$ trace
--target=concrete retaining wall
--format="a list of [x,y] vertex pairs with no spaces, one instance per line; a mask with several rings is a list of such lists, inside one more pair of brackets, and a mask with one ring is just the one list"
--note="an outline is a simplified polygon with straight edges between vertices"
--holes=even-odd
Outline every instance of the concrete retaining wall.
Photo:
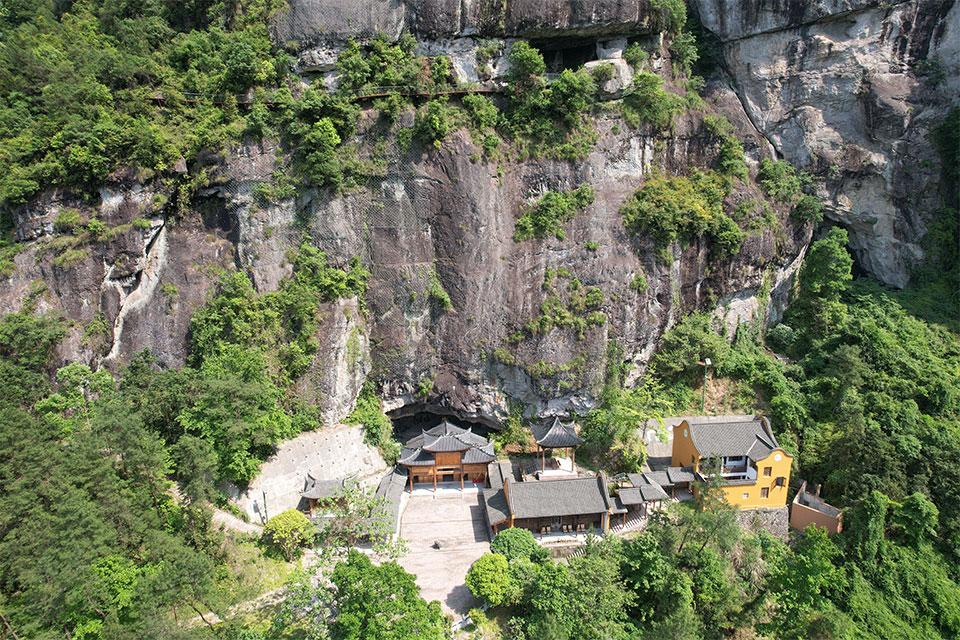
[[375,486],[387,469],[387,465],[377,450],[364,444],[362,427],[342,424],[329,428],[305,433],[280,445],[276,454],[263,464],[259,475],[251,481],[247,489],[242,491],[236,487],[228,487],[228,495],[255,523],[262,522],[281,512],[298,506],[305,477],[308,472],[318,479],[329,480],[352,476],[366,486]]

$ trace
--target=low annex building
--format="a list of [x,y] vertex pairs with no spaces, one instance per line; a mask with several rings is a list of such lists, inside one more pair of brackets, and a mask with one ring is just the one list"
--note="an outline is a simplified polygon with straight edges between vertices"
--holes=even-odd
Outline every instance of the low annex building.
[[485,438],[474,433],[469,429],[463,429],[445,420],[441,424],[422,432],[408,441],[401,452],[398,463],[407,470],[411,491],[415,483],[432,483],[435,490],[438,482],[459,482],[462,490],[466,479],[478,484],[485,482],[488,464],[494,461],[496,457],[492,444]]
[[672,466],[677,467],[690,466],[697,478],[703,480],[718,473],[722,478],[721,488],[727,501],[739,509],[785,507],[793,457],[780,447],[765,416],[740,415],[739,416],[683,417],[673,426]]
[[829,504],[820,498],[820,484],[816,485],[813,492],[807,491],[807,483],[803,480],[791,505],[790,514],[790,527],[797,530],[803,530],[809,526],[818,526],[825,529],[830,536],[843,532],[843,514],[840,509]]

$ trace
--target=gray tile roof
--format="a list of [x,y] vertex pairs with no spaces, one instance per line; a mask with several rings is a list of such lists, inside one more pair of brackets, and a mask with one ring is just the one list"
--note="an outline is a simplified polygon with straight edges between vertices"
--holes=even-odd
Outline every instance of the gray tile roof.
[[509,482],[507,492],[509,506],[514,518],[534,518],[592,514],[607,512],[610,507],[610,500],[607,492],[605,479],[602,475],[597,477],[547,481]]
[[485,489],[481,494],[485,512],[487,517],[488,525],[492,527],[509,519],[509,509],[507,505],[502,486],[498,489]]
[[613,498],[613,505],[611,508],[612,513],[620,514],[627,513],[628,510],[625,503],[621,499],[618,495]]
[[662,470],[658,471],[652,471],[641,474],[645,481],[636,486],[643,486],[651,484],[655,484],[664,487],[672,487],[673,484],[669,478],[667,471]]
[[497,489],[502,489],[504,478],[514,479],[512,463],[509,460],[493,461],[488,466],[488,478],[492,488]]
[[644,502],[643,496],[639,488],[634,488],[620,488],[618,491],[619,500],[625,505],[636,505]]
[[670,467],[665,470],[671,483],[674,485],[693,482],[694,480],[694,475],[691,469],[679,467]]
[[566,448],[579,446],[584,441],[577,435],[574,423],[565,423],[561,421],[559,417],[555,417],[552,422],[546,424],[533,426],[531,429],[538,445],[545,448]]
[[638,487],[643,484],[648,483],[641,473],[631,473],[626,475],[634,487]]
[[423,450],[431,452],[448,452],[465,451],[471,447],[471,444],[453,435],[445,434],[432,439],[425,440],[422,446]]
[[401,464],[411,466],[430,466],[434,465],[435,461],[434,455],[418,448],[414,449],[408,448],[404,448],[401,452],[400,456],[398,460]]
[[310,499],[319,499],[331,497],[339,492],[345,484],[346,479],[342,478],[327,480],[319,480],[308,474],[305,480],[305,486],[300,496]]
[[779,446],[765,418],[754,416],[718,416],[714,417],[695,417],[687,418],[691,439],[702,457],[748,456],[755,461],[766,457],[771,450]]
[[668,498],[667,494],[661,486],[654,484],[640,486],[639,490],[645,502],[660,500],[664,500]]
[[395,530],[399,520],[401,499],[407,480],[407,475],[405,471],[401,470],[394,470],[383,477],[378,485],[375,495],[384,498],[386,512]]
[[493,445],[491,444],[486,448],[471,448],[464,453],[462,460],[463,464],[487,464],[494,460],[496,456],[493,452]]
[[464,451],[463,464],[485,464],[495,459],[493,444],[483,437],[473,433],[468,429],[463,429],[446,421],[442,423],[408,440],[401,452],[399,459],[400,464],[411,466],[431,466],[435,463],[434,453]]

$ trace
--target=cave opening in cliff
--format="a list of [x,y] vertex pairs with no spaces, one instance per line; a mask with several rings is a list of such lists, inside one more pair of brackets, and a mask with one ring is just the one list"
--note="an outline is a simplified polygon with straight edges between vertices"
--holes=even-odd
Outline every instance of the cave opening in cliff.
[[490,437],[499,430],[499,426],[493,421],[481,418],[463,418],[451,412],[439,412],[423,405],[410,405],[387,413],[393,423],[395,438],[402,443],[419,434],[424,430],[430,429],[438,425],[445,420],[463,429],[471,429],[476,434],[486,438]]
[[545,40],[534,40],[530,43],[543,55],[548,73],[559,73],[566,69],[575,71],[579,69],[586,63],[597,59],[597,43],[595,39],[584,39],[557,38]]

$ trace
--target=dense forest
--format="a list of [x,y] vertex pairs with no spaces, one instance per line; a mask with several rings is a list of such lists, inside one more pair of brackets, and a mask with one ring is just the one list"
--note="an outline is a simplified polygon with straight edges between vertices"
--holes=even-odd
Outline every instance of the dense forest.
[[[705,383],[724,390],[719,410],[769,414],[781,444],[795,457],[794,477],[822,484],[826,500],[846,510],[846,531],[832,539],[813,527],[785,541],[740,529],[731,510],[705,485],[697,501],[659,513],[642,534],[590,540],[583,554],[564,562],[549,558],[526,531],[503,531],[467,574],[467,587],[490,608],[473,611],[464,637],[526,639],[943,639],[960,637],[960,259],[957,210],[960,110],[954,109],[928,142],[941,154],[945,201],[927,236],[926,257],[907,288],[895,291],[856,271],[845,229],[828,224],[806,176],[783,161],[765,160],[751,179],[741,143],[721,116],[708,121],[720,153],[714,165],[686,176],[654,176],[625,204],[621,215],[629,234],[652,238],[659,247],[705,239],[717,260],[738,252],[746,236],[724,200],[745,183],[802,224],[818,225],[783,319],[769,327],[761,318],[725,336],[707,313],[689,313],[664,334],[648,368],[633,382],[616,339],[609,340],[605,382],[597,407],[580,415],[586,464],[614,471],[637,471],[646,459],[635,429],[648,419],[697,411]],[[98,640],[131,638],[258,640],[279,638],[436,639],[451,637],[439,603],[423,600],[413,577],[385,554],[382,563],[349,548],[378,528],[370,516],[381,508],[364,495],[349,495],[349,528],[319,531],[293,515],[274,521],[261,540],[222,531],[212,521],[213,510],[230,511],[222,482],[248,482],[280,442],[321,426],[316,409],[292,391],[315,355],[319,305],[366,294],[369,272],[359,259],[336,265],[305,236],[291,254],[292,271],[273,292],[258,292],[243,271],[221,272],[207,302],[191,317],[187,365],[163,369],[147,350],[114,371],[79,362],[62,363],[57,350],[72,320],[43,310],[38,290],[21,311],[0,317],[0,607],[0,638]],[[337,61],[341,82],[335,92],[297,84],[289,55],[269,38],[267,22],[280,3],[200,0],[20,0],[0,3],[0,275],[14,270],[13,210],[50,186],[94,198],[106,177],[127,171],[168,184],[174,199],[157,205],[184,211],[209,180],[208,169],[239,140],[271,138],[285,146],[288,163],[256,193],[265,204],[305,187],[343,191],[379,176],[384,159],[364,153],[351,140],[362,114],[355,97],[378,86],[410,86],[427,93],[454,84],[444,57],[419,57],[413,37],[349,44]],[[509,92],[501,103],[475,93],[458,100],[393,94],[372,104],[390,144],[431,148],[462,128],[487,158],[582,158],[596,139],[592,122],[605,72],[565,71],[548,78],[542,54],[521,40],[510,49]],[[710,46],[679,1],[654,1],[680,77],[671,87],[645,65],[646,51],[628,48],[636,89],[616,107],[627,126],[666,129],[677,115],[697,105]],[[589,187],[545,194],[516,221],[515,242],[563,236],[565,222],[594,200]],[[602,291],[583,290],[569,306],[555,305],[519,331],[518,341],[561,326],[581,333],[605,322]],[[393,463],[399,451],[371,378],[347,420],[364,425],[367,441]],[[60,267],[115,230],[67,211],[57,220]],[[314,580],[297,562],[305,548],[322,556],[323,580]],[[434,276],[429,298],[437,314],[450,310],[450,297]],[[515,414],[497,440],[499,447],[519,441],[524,419]],[[267,592],[276,595],[265,607],[236,607]],[[91,324],[84,337],[96,342],[103,328]],[[712,380],[703,380],[703,359],[713,362]],[[404,125],[400,113],[412,106],[415,117]]]

